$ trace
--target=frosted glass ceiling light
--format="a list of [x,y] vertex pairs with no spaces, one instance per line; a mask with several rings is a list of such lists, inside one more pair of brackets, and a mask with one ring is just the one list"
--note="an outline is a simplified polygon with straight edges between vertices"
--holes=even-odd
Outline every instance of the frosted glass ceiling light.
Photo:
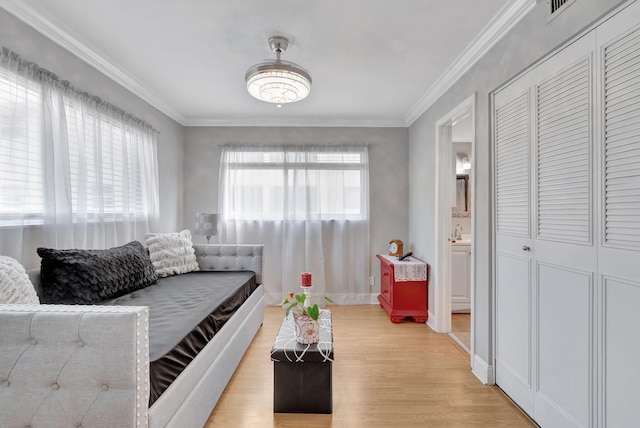
[[288,40],[283,37],[271,37],[268,44],[277,56],[276,61],[269,61],[254,65],[247,72],[245,77],[248,93],[259,100],[275,104],[279,107],[286,103],[297,102],[307,97],[310,93],[312,80],[309,72],[294,63],[280,60],[280,56],[288,48]]

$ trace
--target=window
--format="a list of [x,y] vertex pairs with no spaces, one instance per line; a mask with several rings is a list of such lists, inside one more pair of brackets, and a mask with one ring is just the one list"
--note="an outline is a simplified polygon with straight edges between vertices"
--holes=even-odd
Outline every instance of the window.
[[309,219],[332,220],[340,219],[363,220],[368,216],[368,179],[367,175],[368,159],[366,147],[297,146],[293,147],[236,147],[230,146],[223,151],[221,166],[223,216],[228,220],[302,220]]
[[265,268],[265,303],[277,305],[299,279],[300,272],[314,272],[314,293],[330,295],[338,304],[364,303],[370,301],[369,270],[370,263],[369,232],[369,189],[368,150],[366,146],[293,145],[266,146],[225,145],[222,149],[220,169],[219,205],[222,213],[220,236],[221,242],[247,243],[264,242],[265,253],[270,255],[270,261]]
[[44,212],[44,202],[41,139],[41,113],[42,106],[40,85],[1,68],[0,70],[0,225],[14,223],[18,217],[33,220]]
[[13,226],[48,223],[108,222],[147,220],[157,212],[157,190],[156,139],[155,132],[151,127],[97,98],[76,90],[49,73],[3,50],[0,56],[2,63],[0,70],[0,226]]
[[[137,138],[135,130],[104,115],[94,112],[85,112],[77,102],[65,101],[68,131],[70,167],[70,177],[72,185],[72,201],[73,211],[77,213],[83,194],[87,194],[86,211],[89,216],[110,216],[115,221],[119,215],[127,213],[136,217],[145,216],[146,208],[140,165],[145,160],[138,158],[137,145],[149,143]],[[87,144],[85,143],[99,140],[100,144]]]

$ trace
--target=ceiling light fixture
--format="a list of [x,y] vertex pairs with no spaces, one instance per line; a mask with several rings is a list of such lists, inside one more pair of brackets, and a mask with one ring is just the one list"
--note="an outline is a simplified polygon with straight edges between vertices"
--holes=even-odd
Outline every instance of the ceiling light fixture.
[[288,39],[276,36],[269,38],[269,47],[275,52],[277,57],[275,61],[269,61],[254,65],[247,72],[245,77],[248,93],[259,100],[275,104],[279,107],[286,103],[296,102],[304,99],[310,94],[312,80],[310,73],[303,68],[294,63],[280,60],[280,56],[288,47]]

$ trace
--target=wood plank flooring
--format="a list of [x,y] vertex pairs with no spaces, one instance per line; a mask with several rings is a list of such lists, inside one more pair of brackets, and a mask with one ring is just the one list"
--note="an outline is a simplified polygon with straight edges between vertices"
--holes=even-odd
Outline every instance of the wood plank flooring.
[[536,427],[497,387],[483,385],[471,372],[469,357],[448,335],[434,333],[427,325],[406,321],[393,325],[384,310],[377,305],[341,306],[329,306],[333,314],[334,344],[335,359],[333,365],[333,414],[273,414],[273,364],[270,360],[270,351],[283,315],[281,307],[267,307],[264,322],[206,424],[206,428],[223,427],[338,427],[342,428],[377,427]]
[[470,346],[471,338],[470,317],[470,313],[452,313],[451,318],[451,334],[457,337],[470,353],[471,344]]

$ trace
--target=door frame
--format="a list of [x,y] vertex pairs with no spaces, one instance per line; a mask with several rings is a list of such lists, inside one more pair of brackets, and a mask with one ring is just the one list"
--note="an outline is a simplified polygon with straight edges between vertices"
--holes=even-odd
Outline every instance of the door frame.
[[[452,123],[470,113],[471,131],[471,172],[470,176],[471,222],[471,241],[475,242],[476,221],[475,210],[476,173],[475,102],[476,94],[474,93],[436,122],[435,166],[436,208],[435,224],[436,248],[434,266],[434,317],[430,317],[429,324],[432,329],[440,333],[449,333],[451,329],[451,296],[450,269],[451,263],[450,248],[451,208],[452,198],[453,174],[451,170],[452,160],[451,150],[452,136]],[[475,302],[474,271],[474,258],[472,254],[471,263],[471,360],[474,354],[474,309]]]

